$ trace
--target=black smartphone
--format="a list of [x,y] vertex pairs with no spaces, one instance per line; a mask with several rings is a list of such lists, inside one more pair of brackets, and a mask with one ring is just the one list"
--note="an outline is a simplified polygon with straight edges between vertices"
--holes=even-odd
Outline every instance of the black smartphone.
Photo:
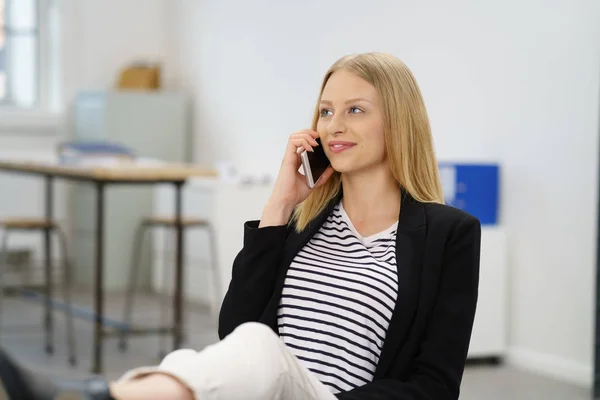
[[301,153],[301,157],[304,174],[306,178],[307,184],[310,188],[314,188],[315,184],[330,164],[322,146],[320,138],[315,139],[320,146],[313,147],[314,152],[309,152],[305,150]]

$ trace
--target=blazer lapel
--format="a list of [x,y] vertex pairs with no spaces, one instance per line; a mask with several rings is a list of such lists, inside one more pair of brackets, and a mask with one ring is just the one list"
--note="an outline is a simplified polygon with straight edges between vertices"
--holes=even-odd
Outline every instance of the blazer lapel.
[[403,190],[396,240],[396,260],[398,275],[398,293],[394,312],[391,319],[384,343],[378,366],[374,378],[381,378],[394,360],[397,350],[403,343],[416,312],[419,292],[420,276],[422,264],[426,229],[424,205],[416,201],[407,193]]

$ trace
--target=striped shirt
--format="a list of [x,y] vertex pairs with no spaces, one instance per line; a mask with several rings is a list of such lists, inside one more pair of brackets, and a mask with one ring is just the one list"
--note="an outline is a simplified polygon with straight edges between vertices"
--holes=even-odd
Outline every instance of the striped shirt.
[[395,249],[397,223],[382,232],[363,238],[353,226],[340,201],[319,230],[294,258],[286,277],[278,312],[278,327],[281,338],[294,355],[324,384],[334,393],[347,391],[364,385],[372,381],[396,301],[398,286]]

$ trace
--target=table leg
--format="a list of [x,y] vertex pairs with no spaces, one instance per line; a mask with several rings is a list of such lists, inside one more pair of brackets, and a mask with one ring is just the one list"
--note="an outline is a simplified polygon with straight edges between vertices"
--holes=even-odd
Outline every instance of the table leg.
[[175,351],[181,347],[183,339],[183,262],[184,252],[183,227],[181,222],[182,212],[182,190],[183,182],[175,182],[175,210],[176,232],[176,249],[175,272],[175,285],[174,308],[174,333],[173,338],[174,342],[173,346]]
[[104,190],[105,186],[103,182],[96,182],[96,194],[97,198],[96,211],[96,242],[95,271],[94,299],[95,317],[92,374],[102,374],[102,368],[103,320],[104,317],[103,312],[104,301],[103,303],[104,271]]
[[[44,314],[45,342],[45,352],[51,355],[54,351],[53,344],[53,317],[51,305],[52,291],[52,246],[51,239],[52,229],[48,225],[44,230],[44,248],[45,254],[44,269],[45,291]],[[47,175],[45,178],[45,217],[47,221],[53,221],[53,177]]]

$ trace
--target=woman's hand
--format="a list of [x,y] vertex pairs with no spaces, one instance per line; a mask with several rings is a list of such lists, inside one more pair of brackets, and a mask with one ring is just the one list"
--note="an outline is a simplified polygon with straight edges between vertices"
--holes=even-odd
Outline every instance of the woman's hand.
[[[273,191],[264,209],[259,227],[278,225],[283,225],[287,223],[292,213],[295,206],[305,200],[308,196],[312,189],[307,186],[305,176],[298,171],[301,165],[301,159],[299,151],[303,150],[308,151],[312,151],[318,144],[315,139],[319,137],[318,133],[312,130],[307,129],[296,132],[290,135],[278,176],[275,183]],[[333,169],[330,165],[316,183],[315,188],[325,183],[333,173]]]

